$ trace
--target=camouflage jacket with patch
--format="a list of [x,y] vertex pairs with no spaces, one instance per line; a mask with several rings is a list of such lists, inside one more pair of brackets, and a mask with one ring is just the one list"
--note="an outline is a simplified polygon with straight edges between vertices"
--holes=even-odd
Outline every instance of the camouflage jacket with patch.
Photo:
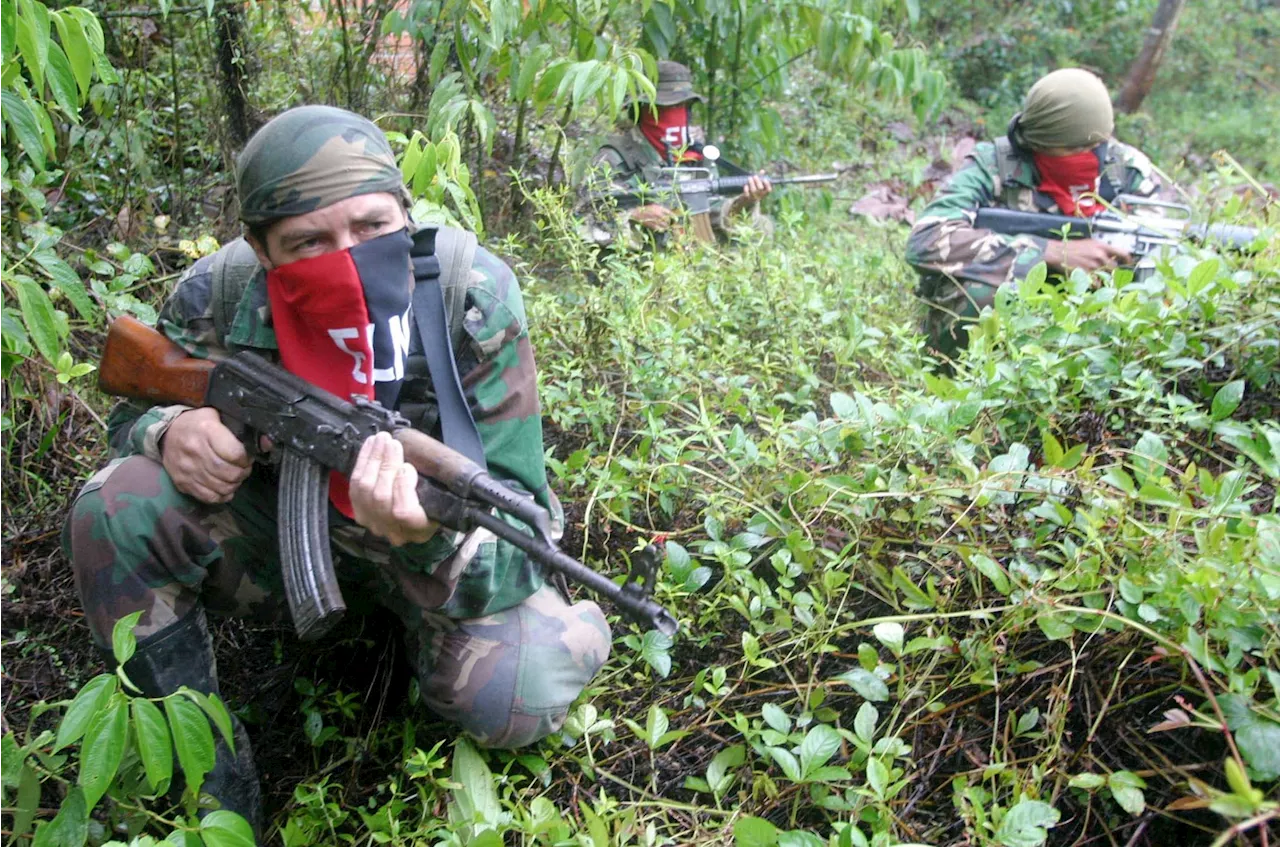
[[[639,191],[643,185],[654,183],[662,179],[658,170],[671,165],[653,146],[637,127],[632,126],[620,133],[606,137],[590,162],[590,171],[586,184],[586,199],[594,205],[603,205],[602,201],[610,190]],[[710,200],[710,214],[713,225],[722,229],[727,223],[728,216],[750,208],[758,209],[759,204],[736,197],[712,196]],[[707,168],[713,177],[718,175],[717,164],[698,162],[691,167]],[[618,203],[618,215],[624,221],[628,215],[627,203]],[[718,162],[736,174],[742,170],[722,159]]]
[[[995,287],[1024,278],[1030,269],[1043,260],[1048,240],[1032,235],[1009,236],[973,226],[979,208],[996,206],[1034,212],[1062,214],[1053,197],[1037,189],[1040,179],[1031,157],[1016,156],[1010,185],[1001,185],[995,143],[980,143],[922,212],[912,229],[906,246],[906,259],[921,275],[923,296],[929,296],[938,278],[981,283]],[[1101,170],[1105,177],[1110,173],[1124,174],[1118,187],[1105,178],[1101,194],[1107,201],[1122,193],[1146,196],[1161,194],[1165,189],[1147,156],[1135,148],[1113,140],[1108,144]]]
[[[530,493],[559,520],[559,505],[549,488],[546,475],[535,365],[520,287],[510,267],[483,247],[477,247],[466,292],[463,339],[454,356],[493,477]],[[425,584],[404,586],[415,596],[441,597],[441,584],[448,598],[439,611],[456,618],[474,617],[514,606],[542,586],[540,571],[523,553],[480,529],[483,539],[443,531],[424,543],[395,548],[330,509],[331,537],[337,549],[351,556],[394,566],[401,582]],[[235,307],[234,318],[224,334],[218,332],[214,318],[213,255],[199,260],[186,272],[161,310],[157,328],[195,357],[217,360],[247,349],[277,363],[279,358],[267,294],[266,276],[255,260],[252,279]],[[114,408],[107,427],[114,455],[143,455],[160,460],[159,443],[171,421],[188,406],[146,407],[125,401]],[[438,411],[416,322],[397,408],[419,429],[439,438]],[[238,245],[231,243],[221,249],[230,252]]]

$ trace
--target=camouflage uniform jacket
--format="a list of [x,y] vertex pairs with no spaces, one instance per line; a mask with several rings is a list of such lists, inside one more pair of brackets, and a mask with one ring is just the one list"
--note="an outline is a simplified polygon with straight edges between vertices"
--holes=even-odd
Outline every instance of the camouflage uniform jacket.
[[[482,247],[477,246],[465,295],[464,333],[454,355],[493,476],[530,493],[559,518],[559,506],[547,484],[534,359],[521,293],[515,276],[505,263]],[[219,331],[213,314],[224,305],[215,302],[212,268],[215,256],[204,257],[188,269],[161,310],[158,328],[194,357],[217,360],[246,349],[278,363],[277,341],[271,323],[265,272],[258,266],[232,313],[234,317],[224,333]],[[503,543],[473,541],[451,532],[440,532],[425,543],[400,548],[422,573],[457,587],[440,611],[452,617],[474,617],[514,606],[542,586],[540,571],[522,552]],[[146,408],[126,401],[113,409],[108,427],[112,453],[117,456],[141,454],[160,461],[159,443],[171,421],[188,407],[176,406]],[[397,407],[416,428],[439,437],[438,412],[416,323]],[[340,552],[386,564],[389,545],[330,509],[331,538]],[[221,250],[246,252],[243,244],[232,242]]]
[[[906,259],[921,275],[921,295],[930,299],[944,279],[995,287],[1024,278],[1029,270],[1043,260],[1047,242],[1044,238],[1027,235],[1009,236],[973,227],[978,208],[997,206],[1022,211],[1062,214],[1053,197],[1037,189],[1041,180],[1031,157],[1014,153],[1011,161],[1012,176],[1002,182],[995,143],[980,143],[927,206],[914,225],[906,246]],[[1164,189],[1150,160],[1138,149],[1113,140],[1108,143],[1101,166],[1102,180],[1100,195],[1108,202],[1120,194],[1152,196]]]

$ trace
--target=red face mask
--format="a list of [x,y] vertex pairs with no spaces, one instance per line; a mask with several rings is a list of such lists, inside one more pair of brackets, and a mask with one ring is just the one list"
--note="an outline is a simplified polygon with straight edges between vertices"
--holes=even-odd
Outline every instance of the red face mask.
[[703,158],[700,152],[687,149],[690,144],[689,125],[689,108],[687,103],[671,106],[659,107],[655,116],[654,110],[642,105],[638,122],[638,127],[648,140],[659,153],[666,157],[669,149],[675,163],[699,161]]
[[1096,151],[1090,150],[1081,153],[1059,156],[1051,156],[1038,152],[1033,152],[1033,158],[1041,177],[1041,182],[1038,188],[1052,197],[1062,212],[1067,215],[1090,216],[1097,214],[1103,207],[1097,197],[1100,181],[1100,164]]
[[[284,369],[346,400],[353,394],[375,399],[387,408],[395,408],[410,344],[412,272],[409,253],[413,242],[404,229],[347,249],[289,263],[267,271],[267,284],[273,324]],[[346,478],[334,471],[330,479],[330,500],[345,516],[353,516]]]

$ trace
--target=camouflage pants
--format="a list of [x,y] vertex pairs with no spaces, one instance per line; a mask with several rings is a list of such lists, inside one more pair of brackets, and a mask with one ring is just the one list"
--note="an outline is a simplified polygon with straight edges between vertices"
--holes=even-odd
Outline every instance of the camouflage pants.
[[976,320],[984,307],[994,305],[997,286],[970,280],[960,281],[942,277],[929,279],[921,285],[920,295],[925,299],[927,309],[923,322],[922,331],[926,335],[930,348],[949,359],[954,359],[968,345],[968,325]]
[[[144,612],[136,631],[141,645],[201,606],[211,613],[274,620],[287,617],[277,549],[274,481],[267,470],[256,469],[228,505],[208,506],[178,492],[160,464],[144,456],[114,460],[85,485],[74,505],[63,537],[87,620],[99,646],[108,647],[114,621],[136,611]],[[455,620],[422,608],[392,548],[379,562],[348,555],[338,535],[360,529],[349,523],[334,528],[335,569],[352,604],[369,597],[401,618],[424,701],[438,714],[457,723],[484,745],[503,747],[523,747],[560,728],[573,701],[607,659],[611,642],[609,629],[599,606],[587,600],[570,606],[554,589],[545,586],[516,606],[478,618]]]

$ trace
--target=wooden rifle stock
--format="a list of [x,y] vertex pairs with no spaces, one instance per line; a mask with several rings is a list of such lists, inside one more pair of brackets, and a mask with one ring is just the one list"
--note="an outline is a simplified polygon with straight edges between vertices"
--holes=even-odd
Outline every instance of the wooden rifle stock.
[[155,403],[202,406],[208,389],[210,373],[216,365],[214,361],[194,358],[158,331],[131,317],[123,316],[114,320],[110,326],[99,368],[99,386],[104,393]]

